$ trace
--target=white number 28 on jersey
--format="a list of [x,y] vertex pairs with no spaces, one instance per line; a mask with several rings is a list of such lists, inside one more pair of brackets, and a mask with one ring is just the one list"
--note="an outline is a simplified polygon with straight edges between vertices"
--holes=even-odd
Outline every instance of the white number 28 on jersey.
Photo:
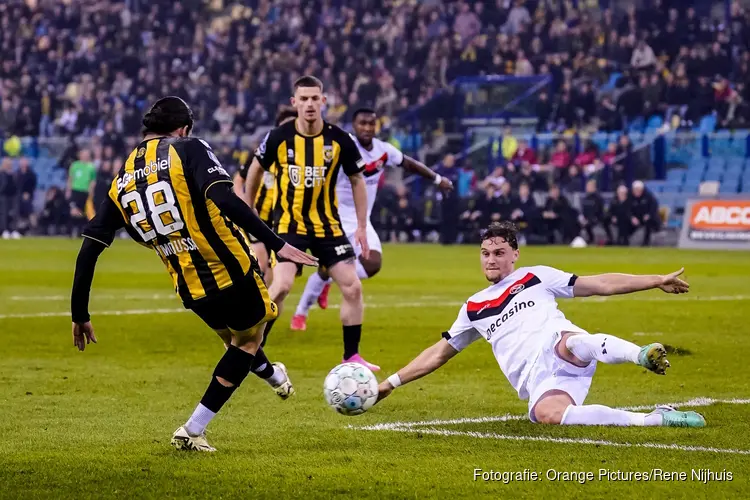
[[[130,224],[138,233],[145,243],[155,239],[158,234],[166,236],[184,228],[184,223],[176,206],[176,201],[174,193],[170,185],[165,181],[160,181],[150,185],[146,188],[145,195],[149,210],[145,207],[141,194],[137,191],[130,192],[122,196],[121,201],[122,206],[126,207],[134,202],[136,209],[130,219]],[[168,212],[173,222],[166,225],[160,215]],[[145,232],[141,224],[146,220],[152,229]],[[162,193],[164,202],[157,204],[156,193]]]

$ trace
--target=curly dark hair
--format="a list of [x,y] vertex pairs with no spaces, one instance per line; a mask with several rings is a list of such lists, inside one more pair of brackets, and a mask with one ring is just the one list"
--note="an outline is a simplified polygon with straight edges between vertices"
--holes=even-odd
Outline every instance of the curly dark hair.
[[178,97],[174,96],[167,96],[156,101],[143,118],[142,122],[143,126],[143,135],[151,134],[167,135],[180,128],[187,126],[189,134],[193,126],[193,115],[192,111],[185,101]]
[[517,236],[518,232],[518,228],[514,223],[507,221],[503,221],[501,222],[492,222],[487,228],[482,231],[481,235],[480,244],[486,240],[498,237],[505,240],[513,250],[518,250],[518,245]]

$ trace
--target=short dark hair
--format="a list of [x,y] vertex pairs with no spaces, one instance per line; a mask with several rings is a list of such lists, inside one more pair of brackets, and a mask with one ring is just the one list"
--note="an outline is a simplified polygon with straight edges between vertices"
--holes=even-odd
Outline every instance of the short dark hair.
[[169,134],[180,128],[188,126],[188,134],[192,129],[194,122],[192,111],[185,101],[179,97],[175,96],[167,96],[156,101],[144,116],[142,121],[144,135],[151,134]]
[[318,87],[322,92],[323,88],[323,83],[317,78],[311,75],[305,75],[300,77],[294,82],[293,87],[294,91],[301,87]]
[[290,118],[296,119],[298,116],[297,109],[289,107],[283,107],[277,114],[275,120],[275,124],[277,127]]
[[513,250],[518,250],[518,243],[517,239],[518,229],[516,225],[509,221],[502,221],[500,222],[493,222],[481,233],[480,244],[489,239],[496,238],[501,238],[505,240]]
[[352,119],[352,121],[356,121],[357,117],[361,114],[369,114],[376,115],[376,113],[374,109],[367,107],[359,107],[354,113]]

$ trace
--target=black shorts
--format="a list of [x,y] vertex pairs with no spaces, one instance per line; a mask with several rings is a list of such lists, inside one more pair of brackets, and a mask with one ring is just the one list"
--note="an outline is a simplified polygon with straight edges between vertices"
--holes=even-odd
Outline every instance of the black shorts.
[[85,214],[86,204],[89,197],[89,192],[72,191],[71,194],[70,200],[73,204],[81,213]]
[[[334,265],[340,262],[354,259],[356,256],[353,247],[346,236],[322,238],[308,235],[302,235],[291,233],[279,234],[282,239],[291,245],[303,251],[309,251],[314,256],[318,258],[321,267],[331,268]],[[279,257],[278,262],[288,262],[285,258]]]
[[244,281],[236,283],[212,296],[196,300],[187,307],[193,311],[210,327],[215,330],[221,330],[230,329],[236,331],[244,331],[276,318],[278,314],[278,308],[271,298],[260,274],[254,267],[245,277]]

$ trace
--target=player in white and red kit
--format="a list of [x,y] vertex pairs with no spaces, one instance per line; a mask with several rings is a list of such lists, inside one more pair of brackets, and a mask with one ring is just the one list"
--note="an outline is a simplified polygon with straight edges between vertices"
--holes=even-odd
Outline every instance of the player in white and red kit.
[[485,276],[492,285],[472,296],[462,307],[455,322],[439,342],[424,351],[405,367],[379,385],[379,401],[388,396],[395,388],[433,372],[474,341],[483,338],[489,342],[502,371],[521,399],[529,399],[529,420],[539,423],[573,425],[704,427],[705,419],[694,411],[683,412],[667,406],[658,407],[651,413],[638,413],[597,405],[584,405],[598,361],[607,364],[634,363],[658,374],[664,374],[669,366],[664,347],[657,343],[642,347],[608,334],[600,333],[592,335],[569,321],[557,307],[556,298],[617,295],[658,288],[668,293],[687,293],[690,286],[678,277],[683,269],[665,276],[648,275],[606,274],[580,277],[546,266],[514,268],[519,255],[515,226],[510,223],[492,223],[482,236],[481,261]]
[[[453,186],[451,181],[440,176],[421,163],[406,155],[392,145],[374,137],[377,118],[376,114],[372,109],[362,108],[354,112],[353,123],[355,142],[366,165],[363,174],[366,184],[368,203],[368,213],[367,239],[370,250],[369,257],[364,259],[356,242],[352,241],[357,257],[356,268],[360,280],[372,277],[380,271],[382,264],[382,247],[379,236],[369,221],[383,172],[386,166],[400,166],[433,182],[443,190],[452,190]],[[317,301],[322,309],[327,308],[327,298],[330,281],[324,270],[310,276],[291,323],[292,330],[305,330],[307,316],[312,305]],[[356,214],[352,194],[351,183],[346,176],[339,176],[336,187],[339,211],[343,230],[351,240],[357,225]]]

